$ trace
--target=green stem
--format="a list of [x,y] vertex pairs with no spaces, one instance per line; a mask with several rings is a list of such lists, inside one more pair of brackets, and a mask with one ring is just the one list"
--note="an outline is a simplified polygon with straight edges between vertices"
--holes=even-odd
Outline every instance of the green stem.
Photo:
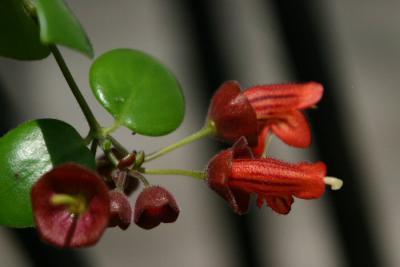
[[102,135],[104,136],[109,135],[119,128],[121,125],[121,123],[119,121],[115,120],[113,124],[113,125],[109,126],[111,127],[106,127],[102,128]]
[[90,149],[94,156],[96,156],[97,148],[99,143],[97,139],[94,139],[91,144],[91,145]]
[[155,159],[176,149],[185,145],[193,142],[215,133],[215,127],[213,123],[208,123],[205,127],[181,140],[176,143],[170,145],[158,151],[152,153],[146,156],[144,162],[147,162]]
[[120,152],[125,155],[129,154],[129,151],[120,143],[113,137],[110,135],[107,136],[107,137],[111,142],[116,149]]
[[101,129],[99,124],[95,118],[81,92],[74,80],[58,48],[54,45],[50,45],[49,47],[67,82],[71,90],[81,109],[89,125],[90,129],[98,133],[99,133]]
[[150,183],[139,171],[135,170],[130,170],[130,174],[134,177],[138,179],[143,183],[145,187],[149,187],[151,185]]
[[187,176],[202,180],[205,180],[206,178],[205,173],[201,171],[196,171],[180,169],[141,169],[140,171],[145,174],[156,175],[176,175]]
[[109,151],[104,151],[106,156],[115,167],[117,167],[119,162],[118,158],[113,154],[111,150],[107,150]]

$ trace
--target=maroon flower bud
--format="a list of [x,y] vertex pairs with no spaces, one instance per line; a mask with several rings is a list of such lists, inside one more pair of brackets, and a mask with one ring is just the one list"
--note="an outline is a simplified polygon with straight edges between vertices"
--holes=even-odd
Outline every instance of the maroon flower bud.
[[92,171],[82,166],[72,163],[68,163],[56,167],[42,176],[33,187],[31,193],[32,204],[37,228],[42,239],[58,247],[77,247],[88,246],[96,243],[100,238],[108,223],[110,201],[107,187],[98,175]]
[[230,188],[228,185],[232,170],[232,160],[238,158],[252,158],[252,153],[247,144],[246,139],[242,138],[234,144],[232,148],[225,150],[221,152],[211,159],[208,165],[207,170],[208,177],[207,180],[208,185],[223,198],[227,201],[234,211],[236,213],[240,215],[247,213],[250,201],[250,194],[240,188]]
[[142,228],[147,229],[151,229],[159,225],[161,222],[166,223],[170,223],[175,222],[179,214],[179,209],[175,200],[173,196],[165,189],[159,186],[151,186],[146,188],[141,192],[136,201],[135,208],[134,220],[136,224]]
[[226,142],[233,143],[238,140],[239,137],[244,136],[248,141],[250,145],[257,145],[257,134],[258,127],[256,113],[245,95],[242,95],[240,85],[235,81],[227,81],[220,86],[212,98],[208,114],[208,119],[213,122],[216,128],[216,137]]
[[135,151],[131,153],[120,159],[117,167],[120,169],[124,169],[129,168],[133,166],[136,160],[136,153]]
[[119,191],[114,190],[109,192],[110,202],[110,214],[109,227],[118,226],[123,230],[127,229],[131,223],[132,219],[132,209],[128,199],[123,193]]

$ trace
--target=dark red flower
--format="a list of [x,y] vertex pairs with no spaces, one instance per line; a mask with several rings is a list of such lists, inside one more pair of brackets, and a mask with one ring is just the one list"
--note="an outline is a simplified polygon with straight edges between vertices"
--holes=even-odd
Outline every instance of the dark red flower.
[[135,223],[139,226],[145,229],[151,229],[159,225],[161,222],[166,223],[170,223],[175,222],[179,214],[179,209],[175,200],[171,193],[165,189],[159,186],[151,186],[146,188],[141,192],[136,201],[135,207],[134,218]]
[[244,136],[248,141],[250,146],[254,147],[256,156],[260,155],[264,149],[263,145],[266,137],[270,132],[264,128],[270,129],[276,135],[284,142],[289,145],[302,148],[307,147],[311,144],[311,135],[308,123],[304,115],[301,110],[311,107],[317,103],[321,98],[323,93],[323,88],[321,84],[315,82],[311,82],[298,84],[286,84],[264,85],[251,87],[241,92],[240,85],[234,81],[228,81],[221,85],[213,97],[210,107],[208,118],[215,125],[216,131],[216,136],[220,139],[232,143]]
[[254,159],[245,139],[241,138],[231,148],[221,152],[211,159],[207,167],[208,185],[228,202],[236,213],[243,214],[247,212],[249,205],[250,194],[254,193],[258,195],[258,206],[261,207],[265,200],[270,207],[275,211],[282,214],[287,214],[290,210],[291,205],[294,197],[306,199],[318,198],[322,196],[325,190],[325,184],[336,185],[342,181],[335,178],[329,178],[325,179],[326,172],[326,168],[325,164],[321,162],[315,163],[305,163],[291,164],[279,160],[268,158],[262,158]]
[[123,230],[125,230],[130,226],[132,219],[132,209],[128,199],[124,193],[117,190],[113,190],[109,192],[110,202],[110,212],[109,227],[118,226]]
[[42,239],[58,247],[79,247],[92,245],[98,241],[108,224],[110,201],[107,187],[100,177],[92,171],[82,166],[72,163],[69,163],[56,167],[42,176],[33,187],[31,193],[32,204],[37,228]]

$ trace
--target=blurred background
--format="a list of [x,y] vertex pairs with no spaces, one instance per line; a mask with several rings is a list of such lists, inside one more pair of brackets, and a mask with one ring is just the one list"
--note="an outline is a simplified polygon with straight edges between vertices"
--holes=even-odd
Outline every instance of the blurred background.
[[[97,246],[79,250],[60,250],[41,244],[33,230],[11,230],[0,227],[0,266],[67,266],[71,267],[180,266],[238,267],[243,266],[313,267],[356,266],[400,266],[400,226],[398,158],[400,127],[398,116],[400,53],[400,1],[392,0],[375,1],[337,0],[333,1],[233,0],[204,1],[164,0],[67,0],[68,4],[83,24],[93,44],[97,56],[113,48],[126,47],[140,49],[157,57],[173,71],[182,85],[186,99],[187,113],[182,126],[174,133],[162,138],[132,137],[128,130],[119,130],[116,135],[127,147],[152,151],[194,132],[203,125],[209,99],[220,84],[227,79],[238,80],[244,88],[257,84],[314,80],[325,84],[325,95],[317,110],[308,112],[314,133],[313,146],[307,150],[291,149],[274,138],[270,146],[270,155],[287,161],[320,160],[327,162],[329,175],[342,178],[345,184],[341,191],[327,192],[322,199],[314,201],[296,200],[289,216],[279,216],[266,207],[258,209],[254,204],[250,214],[240,217],[233,214],[228,205],[203,183],[186,177],[150,177],[152,182],[167,187],[175,196],[182,210],[176,223],[162,225],[149,232],[133,225],[126,231],[108,229]],[[52,56],[42,61],[28,62],[0,58],[0,125],[3,133],[28,119],[52,117],[64,120],[75,126],[84,137],[88,127]],[[150,165],[156,167],[203,169],[211,155],[222,148],[215,140],[207,139],[176,151]],[[88,73],[91,62],[85,56],[67,49],[62,49],[66,61],[89,103],[104,125],[111,124],[112,119],[95,100],[89,88]]]

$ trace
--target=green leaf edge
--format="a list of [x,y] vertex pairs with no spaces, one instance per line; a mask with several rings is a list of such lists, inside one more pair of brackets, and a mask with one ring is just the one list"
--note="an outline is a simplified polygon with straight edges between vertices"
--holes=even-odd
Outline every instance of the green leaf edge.
[[63,41],[56,38],[51,38],[49,33],[50,31],[48,23],[46,17],[45,11],[42,5],[42,1],[47,1],[45,0],[37,0],[35,4],[38,18],[39,22],[40,32],[40,38],[42,43],[46,45],[57,44],[65,46],[77,51],[81,52],[86,55],[92,60],[94,56],[94,51],[91,43],[84,29],[79,21],[72,11],[63,0],[50,0],[53,1],[57,1],[64,10],[70,14],[71,21],[74,25],[79,31],[81,35],[82,40],[86,45],[83,47],[78,47],[68,41],[68,42]]
[[[5,133],[4,135],[0,136],[0,140],[12,133],[14,130],[21,126],[25,126],[30,123],[38,122],[40,125],[39,121],[51,121],[59,123],[62,123],[69,127],[81,138],[83,146],[87,148],[88,152],[90,152],[85,143],[84,144],[84,140],[82,137],[79,133],[73,126],[66,122],[61,120],[49,118],[44,118],[40,119],[35,119],[26,121],[22,123]],[[35,225],[34,220],[32,216],[32,221],[31,224],[17,224],[11,225],[13,224],[6,224],[8,225],[3,224],[3,226],[14,228],[24,228],[35,227]],[[93,156],[93,160],[90,165],[86,164],[82,165],[92,170],[96,170],[96,167],[95,156]],[[54,165],[53,167],[58,166],[68,162],[65,162]],[[40,177],[36,178],[40,180]],[[32,211],[32,215],[33,217],[33,210]],[[43,174],[46,173],[45,171]]]
[[[118,127],[123,126],[139,134],[144,136],[155,137],[164,136],[169,134],[173,132],[180,127],[185,117],[186,110],[185,97],[183,93],[182,88],[179,81],[176,77],[173,72],[169,70],[169,68],[156,57],[144,51],[138,49],[130,48],[115,48],[105,52],[97,57],[93,62],[90,68],[89,75],[89,82],[92,92],[99,103],[115,120],[114,125],[118,125]],[[130,124],[123,121],[126,116],[118,116],[114,115],[109,105],[101,102],[101,96],[96,93],[98,88],[94,85],[92,79],[94,75],[90,74],[92,73],[93,66],[99,58],[110,52],[117,51],[124,51],[124,50],[128,51],[139,52],[151,58],[156,62],[165,68],[168,73],[177,83],[181,93],[182,100],[183,106],[183,110],[182,115],[178,124],[174,125],[172,130],[165,131],[161,131],[156,134],[149,133],[144,131],[136,132],[137,129]]]
[[[34,56],[25,54],[23,56],[12,53],[5,53],[0,55],[0,57],[3,57],[18,60],[25,61],[29,61],[40,60],[48,57],[50,53],[50,51],[46,45],[42,43],[39,37],[39,29],[37,26],[37,33],[38,35],[36,41],[37,39],[36,48],[38,53]],[[17,15],[25,14],[26,15],[26,19],[31,20],[31,25],[35,24],[34,20],[30,17],[29,13],[24,6],[24,5],[28,5],[30,2],[26,0],[10,0],[10,3],[16,7],[16,6],[20,6],[18,11],[18,9],[15,10]],[[0,5],[6,5],[5,3],[1,3]],[[41,51],[38,50],[41,49]],[[0,0],[3,1],[5,0]]]

